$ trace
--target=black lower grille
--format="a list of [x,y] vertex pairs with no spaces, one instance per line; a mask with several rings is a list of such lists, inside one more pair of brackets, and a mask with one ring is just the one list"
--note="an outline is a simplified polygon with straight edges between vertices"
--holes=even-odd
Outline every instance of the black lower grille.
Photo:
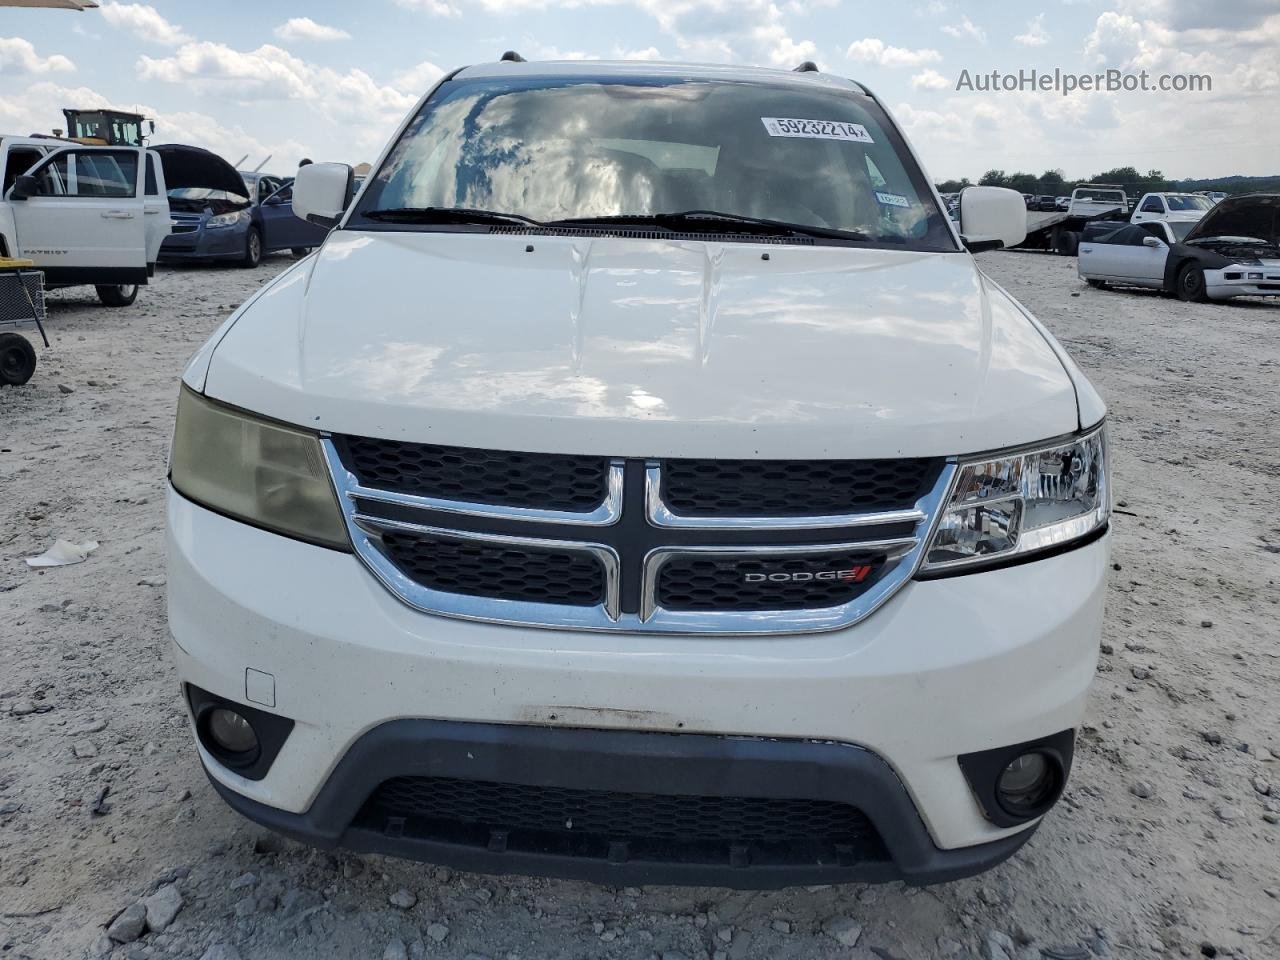
[[748,860],[752,863],[814,863],[885,860],[888,856],[878,832],[859,809],[845,804],[822,800],[643,794],[429,777],[401,777],[384,782],[366,802],[356,826],[449,843],[574,856],[617,859],[720,863]]
[[853,600],[875,580],[885,558],[863,552],[828,553],[767,557],[739,555],[718,556],[678,555],[667,561],[658,573],[657,602],[664,609],[703,611],[799,610],[837,606]]
[[509,546],[444,536],[385,532],[381,537],[386,555],[403,573],[422,586],[446,592],[488,598],[582,606],[593,606],[604,602],[606,587],[605,570],[594,556],[586,552]]
[[333,438],[345,462],[363,485],[412,495],[526,508],[588,512],[606,500],[608,459],[600,457],[502,451],[447,446],[351,436]]
[[941,469],[940,460],[907,458],[874,460],[730,460],[672,459],[662,463],[662,497],[669,508],[677,514],[694,517],[735,516],[798,516],[835,515],[878,510],[910,509],[932,485]]

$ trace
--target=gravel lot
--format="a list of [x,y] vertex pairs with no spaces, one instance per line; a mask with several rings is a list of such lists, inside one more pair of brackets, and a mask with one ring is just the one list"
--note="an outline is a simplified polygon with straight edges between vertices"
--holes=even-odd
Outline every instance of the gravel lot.
[[[568,882],[472,876],[400,861],[323,853],[281,840],[237,817],[218,800],[197,766],[167,651],[162,530],[165,460],[181,364],[230,309],[291,261],[273,256],[258,269],[164,270],[129,309],[105,310],[87,290],[52,295],[49,348],[31,384],[0,396],[0,956],[62,959],[90,956],[264,960],[277,957],[442,958],[907,958],[980,956],[987,960],[1157,956],[1280,958],[1280,483],[1280,304],[1190,305],[1148,294],[1090,290],[1075,278],[1073,260],[1029,253],[984,254],[982,263],[1061,338],[1110,403],[1117,500],[1111,592],[1098,678],[1068,795],[1021,854],[987,876],[925,890],[854,886],[762,893],[676,888],[614,889]],[[102,542],[86,563],[40,573],[22,563],[59,537]],[[137,934],[145,914],[153,932],[117,946],[105,933]]]

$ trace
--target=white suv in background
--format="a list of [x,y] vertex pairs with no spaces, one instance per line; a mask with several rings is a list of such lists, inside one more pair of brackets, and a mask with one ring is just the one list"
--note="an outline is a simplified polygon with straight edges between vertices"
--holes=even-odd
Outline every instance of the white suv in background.
[[1109,499],[1103,402],[1052,336],[977,266],[969,251],[1020,242],[1027,220],[1016,192],[969,187],[953,227],[917,158],[880,100],[858,83],[817,72],[652,64],[526,63],[513,58],[449,73],[406,119],[351,206],[351,169],[320,163],[299,170],[293,209],[313,222],[338,224],[316,256],[292,266],[235,311],[184,371],[169,475],[169,615],[176,661],[200,757],[217,792],[243,815],[300,839],[502,873],[527,872],[618,883],[672,882],[755,887],[900,878],[918,884],[974,874],[1014,854],[1062,794],[1096,662],[1108,564]]
[[171,229],[163,166],[155,152],[137,147],[95,147],[42,138],[3,136],[0,141],[0,255],[31,260],[44,274],[48,288],[93,284],[103,304],[123,307],[135,301],[139,285],[147,283],[154,270],[161,244]]

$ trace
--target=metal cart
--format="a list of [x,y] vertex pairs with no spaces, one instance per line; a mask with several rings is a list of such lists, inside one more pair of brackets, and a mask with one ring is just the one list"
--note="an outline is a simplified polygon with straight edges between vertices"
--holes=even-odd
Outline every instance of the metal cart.
[[43,289],[43,275],[30,260],[20,260],[0,257],[0,385],[22,385],[31,379],[37,363],[35,350],[30,341],[14,330],[20,327],[35,325],[46,347],[50,346],[42,323],[46,316]]

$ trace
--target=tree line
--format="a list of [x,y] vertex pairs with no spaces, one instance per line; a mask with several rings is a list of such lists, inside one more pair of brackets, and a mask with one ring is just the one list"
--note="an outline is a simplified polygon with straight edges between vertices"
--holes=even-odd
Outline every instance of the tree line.
[[[1039,175],[1025,172],[1008,173],[1000,169],[990,169],[978,180],[977,185],[1006,187],[1025,194],[1066,196],[1080,183],[1100,183],[1121,185],[1131,197],[1150,192],[1222,191],[1228,194],[1267,193],[1280,192],[1280,176],[1260,177],[1233,176],[1201,179],[1170,179],[1157,169],[1144,173],[1129,165],[1100,172],[1084,180],[1068,180],[1061,169],[1049,169]],[[954,193],[974,183],[967,178],[943,181],[936,185],[940,193]]]

